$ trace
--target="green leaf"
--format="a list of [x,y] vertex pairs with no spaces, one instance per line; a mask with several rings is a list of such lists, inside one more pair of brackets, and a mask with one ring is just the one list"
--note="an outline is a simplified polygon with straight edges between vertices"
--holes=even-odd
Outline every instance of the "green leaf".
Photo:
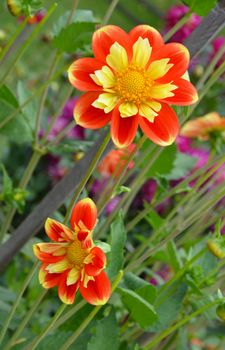
[[189,6],[191,10],[200,16],[206,16],[213,7],[215,7],[217,0],[206,0],[202,1],[196,0],[185,0],[184,3]]
[[3,196],[7,195],[13,191],[13,185],[12,181],[7,172],[3,164],[1,164],[0,167],[2,171],[3,175],[3,179],[2,196],[5,197]]
[[131,272],[127,272],[129,273],[125,273],[124,278],[123,277],[126,286],[128,289],[135,290],[144,286],[149,285],[149,282],[148,282],[141,278],[137,276],[133,273]]
[[167,175],[164,177],[169,180],[176,180],[181,178],[187,175],[190,170],[193,169],[194,165],[196,164],[197,160],[196,158],[186,154],[178,152],[176,156],[172,171]]
[[[146,301],[146,299],[141,295],[140,295],[136,292],[128,289],[122,288],[117,288],[117,290],[120,294],[123,302],[130,312],[131,319],[132,318],[137,322],[141,328],[145,328],[149,327],[152,323],[154,323],[157,317],[157,315],[153,306],[150,302]],[[145,288],[147,287],[142,287]],[[146,292],[145,295],[146,297]]]
[[170,285],[170,288],[166,289],[156,300],[155,304],[155,308],[158,316],[158,319],[154,325],[148,329],[148,331],[159,332],[165,329],[173,322],[174,322],[182,306],[182,303],[187,291],[187,287],[186,283],[181,283],[177,284]]
[[[24,143],[31,142],[33,138],[32,132],[26,120],[22,113],[18,113],[13,119],[0,129],[0,134],[5,136],[11,141],[19,144]],[[2,122],[17,109],[19,105],[16,99],[10,90],[4,85],[0,89],[0,101],[1,105],[0,114],[0,123]]]
[[102,249],[103,252],[105,253],[109,253],[111,251],[111,247],[108,243],[100,241],[94,241],[95,245]]
[[130,192],[131,190],[129,187],[122,185],[118,187],[117,187],[113,194],[113,196],[114,196],[124,193]]
[[122,269],[124,262],[124,248],[126,241],[126,231],[124,225],[124,224],[121,213],[119,213],[117,218],[116,219],[111,225],[111,252],[109,255],[108,262],[108,266],[106,270],[107,273],[110,279],[117,275],[118,271]]
[[[172,145],[164,148],[163,147],[160,154],[153,164],[150,169],[147,173],[147,178],[155,177],[169,174],[172,171],[176,157],[177,150],[175,144]],[[142,166],[142,167],[146,167],[146,164],[151,160],[152,156],[151,152],[149,156],[149,157]],[[144,148],[148,147],[150,142],[147,141]]]
[[101,320],[97,322],[97,327],[96,325],[95,333],[91,338],[89,343],[88,344],[87,350],[118,350],[119,348],[119,329],[117,323],[116,317],[114,311],[111,311],[109,315]]
[[179,256],[179,252],[178,252],[175,244],[173,240],[172,240],[168,242],[167,246],[167,250],[171,266],[172,266],[174,271],[177,272],[182,267],[181,260]]
[[58,144],[56,145],[50,145],[46,147],[49,152],[56,155],[61,155],[67,153],[73,153],[77,151],[86,152],[93,144],[93,142],[91,141],[76,140],[70,139],[65,139]]
[[[35,121],[36,111],[37,107],[35,102],[33,100],[31,101],[23,107],[22,111],[24,116],[32,131],[35,129]],[[28,100],[31,96],[31,95],[27,89],[21,81],[19,81],[17,85],[17,95],[18,97],[19,105],[23,105],[24,102]]]
[[148,213],[145,217],[145,220],[151,225],[154,230],[158,229],[163,225],[164,221],[165,220],[160,217],[160,216],[154,209],[150,208],[149,209]]
[[85,46],[91,43],[92,34],[95,28],[95,24],[94,23],[86,22],[81,22],[79,23],[73,23],[68,26],[67,27],[62,29],[58,35],[54,37],[53,42],[54,47],[58,49],[61,52],[73,53],[77,51],[78,49],[81,50],[85,49]]

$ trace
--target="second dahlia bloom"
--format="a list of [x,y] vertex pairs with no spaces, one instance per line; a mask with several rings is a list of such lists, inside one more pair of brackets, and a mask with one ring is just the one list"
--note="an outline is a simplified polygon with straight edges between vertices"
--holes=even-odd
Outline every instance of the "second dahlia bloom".
[[208,140],[210,138],[210,134],[216,132],[225,133],[225,118],[220,116],[217,112],[212,112],[203,116],[187,122],[183,127],[181,130],[181,136],[184,136],[190,138],[197,138],[201,140],[202,141]]
[[51,243],[40,243],[34,245],[34,254],[42,263],[39,274],[39,281],[43,287],[49,289],[57,286],[59,297],[63,303],[70,304],[74,302],[75,295],[78,289],[85,300],[92,305],[99,305],[104,304],[108,301],[111,292],[110,283],[104,269],[106,265],[106,257],[103,251],[98,247],[94,245],[92,238],[92,231],[96,225],[97,217],[97,209],[93,201],[89,198],[85,198],[77,203],[73,208],[70,220],[71,229],[55,220],[51,219],[47,219],[45,226],[46,233],[53,242]]
[[135,27],[128,34],[118,27],[113,25],[109,25],[101,28],[94,33],[92,43],[93,50],[95,58],[84,58],[76,60],[69,68],[69,80],[75,88],[87,92],[79,98],[74,109],[74,116],[77,123],[85,128],[96,129],[101,128],[111,121],[111,135],[116,147],[126,147],[131,144],[136,134],[139,125],[148,138],[162,146],[170,145],[175,139],[179,130],[179,124],[176,114],[170,105],[189,105],[195,103],[198,98],[196,90],[191,83],[184,78],[189,65],[189,52],[182,44],[176,43],[165,44],[159,32],[148,25],[140,25]]
[[[131,152],[135,149],[135,145],[131,144],[128,148],[129,149],[117,150],[113,150],[108,153],[102,160],[99,164],[98,169],[98,170],[102,176],[107,177],[112,175],[119,176]],[[131,169],[135,166],[134,161],[130,161],[128,164],[127,169]]]

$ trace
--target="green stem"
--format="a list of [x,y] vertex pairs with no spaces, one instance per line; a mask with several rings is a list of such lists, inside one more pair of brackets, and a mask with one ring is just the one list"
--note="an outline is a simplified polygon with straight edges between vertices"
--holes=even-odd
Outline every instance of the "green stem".
[[106,12],[104,17],[102,21],[102,26],[107,24],[112,15],[113,12],[119,1],[120,0],[112,0],[110,6],[108,8],[107,12]]
[[[31,157],[31,158],[26,169],[20,182],[18,186],[22,189],[25,189],[28,183],[39,160],[41,156],[41,153],[37,151],[35,151]],[[2,225],[2,228],[0,232],[0,242],[2,241],[11,224],[11,223],[16,212],[16,209],[14,208],[10,208]]]
[[28,17],[24,19],[17,28],[17,29],[8,42],[0,54],[0,63],[2,62],[6,54],[8,53],[14,42],[23,30],[26,25],[29,18]]
[[165,42],[169,40],[183,25],[187,22],[192,14],[193,13],[189,12],[187,13],[172,27],[164,36],[164,40]]
[[108,132],[102,143],[99,148],[95,156],[92,160],[88,169],[85,175],[84,176],[76,189],[72,199],[70,202],[69,206],[68,206],[64,221],[65,224],[68,220],[68,219],[70,216],[71,211],[74,204],[78,198],[83,189],[91,175],[95,168],[108,143],[110,139],[110,133]]
[[12,336],[10,340],[5,346],[4,350],[8,350],[15,345],[19,335],[20,335],[28,323],[36,310],[40,304],[42,300],[47,293],[47,290],[43,290],[42,292],[37,299],[30,310],[28,312],[25,317],[21,322],[16,330]]
[[187,323],[195,317],[201,314],[207,310],[220,303],[221,303],[221,299],[220,299],[215,301],[213,301],[205,305],[196,311],[185,317],[174,325],[168,328],[162,332],[158,335],[143,348],[143,350],[147,350],[151,349],[156,345],[160,343],[163,339],[178,329]]
[[57,5],[55,2],[50,8],[43,19],[37,26],[30,36],[24,43],[21,47],[19,51],[12,62],[9,67],[6,71],[1,80],[1,86],[3,85],[6,79],[11,72],[15,67],[16,62],[20,59],[25,51],[29,46],[40,31],[48,19],[52,14],[55,10],[57,6]]
[[54,316],[51,320],[49,324],[40,334],[36,339],[25,347],[24,350],[34,350],[45,336],[46,336],[53,327],[56,322],[64,310],[66,309],[67,305],[68,304],[61,304],[61,305],[57,311]]
[[33,267],[25,280],[23,285],[16,299],[8,316],[4,322],[4,325],[1,331],[0,336],[0,344],[1,344],[8,329],[8,327],[12,319],[13,318],[18,305],[19,304],[23,294],[33,277],[39,266],[39,263],[35,263]]
[[[84,330],[92,320],[94,317],[98,312],[104,305],[98,305],[100,306],[96,306],[82,323],[77,329],[73,335],[71,335],[61,348],[58,350],[66,350],[71,346]],[[119,272],[115,280],[112,285],[112,294],[119,284],[121,280],[123,275],[123,271],[119,271]]]

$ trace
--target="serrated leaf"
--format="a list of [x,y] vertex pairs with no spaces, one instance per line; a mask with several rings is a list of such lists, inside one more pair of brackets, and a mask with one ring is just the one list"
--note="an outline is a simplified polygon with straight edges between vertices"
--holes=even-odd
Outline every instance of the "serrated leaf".
[[73,23],[62,29],[57,36],[54,37],[53,42],[54,47],[58,49],[60,52],[75,53],[78,49],[80,50],[84,49],[85,45],[87,45],[91,43],[92,34],[95,28],[95,24],[94,23],[86,22],[81,22],[79,23]]
[[123,302],[130,312],[130,314],[131,318],[137,322],[141,328],[145,328],[149,327],[152,323],[154,323],[157,318],[157,315],[153,306],[140,295],[136,292],[128,289],[122,288],[117,288],[117,290],[121,296]]
[[179,256],[179,252],[178,252],[175,244],[173,240],[172,240],[168,242],[167,246],[167,250],[169,258],[169,261],[175,272],[179,271],[179,270],[182,266],[180,257]]
[[121,212],[120,214],[119,212],[118,216],[111,226],[111,252],[109,255],[108,261],[108,265],[106,271],[110,279],[117,275],[119,271],[123,268],[124,260],[124,248],[126,241],[126,231],[124,225]]
[[218,0],[206,0],[202,1],[196,0],[185,0],[184,3],[189,6],[191,10],[200,16],[206,16],[215,5],[216,5],[217,1]]
[[117,323],[116,317],[114,311],[111,311],[109,315],[101,320],[97,322],[95,333],[91,338],[88,344],[87,350],[118,350],[119,348],[119,329]]
[[[0,134],[5,136],[11,141],[19,144],[29,142],[31,142],[33,138],[32,132],[26,120],[22,113],[18,113],[15,117],[4,126],[0,130]],[[17,109],[19,105],[16,99],[10,90],[4,85],[0,89],[0,101],[1,105],[0,114],[0,122],[3,121]]]
[[181,178],[187,175],[189,172],[195,165],[198,159],[187,154],[178,152],[175,159],[172,170],[169,174],[165,176],[167,180],[176,180]]
[[69,139],[65,139],[58,144],[56,145],[49,145],[46,147],[49,152],[56,155],[61,155],[67,153],[73,153],[77,151],[85,152],[93,145],[93,141],[77,140]]
[[[31,130],[34,130],[35,128],[35,123],[36,109],[36,105],[34,101],[33,100],[31,101],[23,107],[22,111],[24,116],[25,116],[27,122],[29,123]],[[31,97],[31,95],[27,89],[21,81],[19,81],[17,85],[17,93],[19,104],[21,105]]]
[[4,198],[4,195],[8,194],[13,191],[13,185],[12,181],[7,172],[3,164],[0,164],[0,168],[3,174],[3,181],[2,194]]
[[149,209],[148,213],[145,217],[145,220],[151,225],[154,230],[155,228],[155,230],[160,228],[163,224],[164,223],[164,219],[162,218],[161,217],[154,209],[150,208]]

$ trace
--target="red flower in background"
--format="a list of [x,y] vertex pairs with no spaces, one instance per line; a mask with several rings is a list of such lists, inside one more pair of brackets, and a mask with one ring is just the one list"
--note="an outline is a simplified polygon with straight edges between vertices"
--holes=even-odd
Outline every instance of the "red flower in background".
[[185,77],[189,64],[189,52],[182,44],[176,43],[165,44],[159,32],[148,25],[138,25],[128,34],[118,27],[113,25],[108,25],[97,30],[93,36],[92,46],[95,58],[84,58],[76,60],[69,68],[69,80],[75,88],[87,92],[79,98],[74,110],[74,116],[77,123],[85,128],[96,129],[101,128],[111,121],[111,135],[116,147],[126,147],[131,144],[136,134],[139,125],[148,138],[157,144],[164,146],[171,144],[175,139],[179,130],[179,124],[176,114],[170,105],[189,105],[195,103],[198,98],[195,88]]
[[39,280],[43,287],[48,289],[57,286],[59,297],[63,303],[70,304],[74,302],[75,295],[79,287],[81,294],[86,301],[93,305],[99,305],[104,304],[108,301],[111,291],[110,283],[104,269],[106,265],[106,257],[103,251],[98,247],[94,245],[92,238],[92,232],[96,224],[97,218],[97,209],[94,203],[89,197],[78,202],[73,208],[70,220],[71,229],[64,225],[52,219],[47,219],[45,226],[46,233],[54,243],[40,243],[34,245],[34,254],[42,263],[39,274]]

